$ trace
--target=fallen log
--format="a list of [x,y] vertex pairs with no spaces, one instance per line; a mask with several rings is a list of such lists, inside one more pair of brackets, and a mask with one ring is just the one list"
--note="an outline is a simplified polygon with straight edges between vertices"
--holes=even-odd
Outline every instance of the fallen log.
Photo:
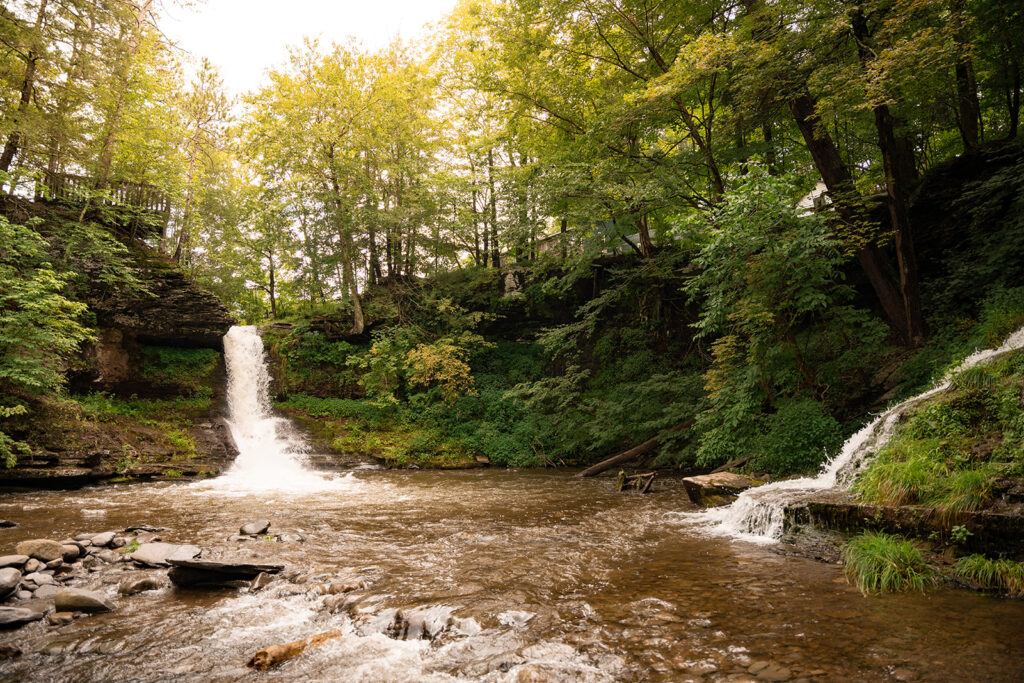
[[651,472],[643,474],[626,475],[625,471],[620,470],[617,479],[616,490],[622,492],[628,488],[634,489],[641,493],[648,493],[657,474],[657,472]]
[[577,477],[591,477],[622,464],[635,460],[652,451],[659,446],[663,437],[669,433],[687,430],[693,425],[694,420],[690,420],[650,439],[635,447],[592,466],[578,473]]
[[247,662],[247,666],[259,671],[264,671],[277,666],[301,654],[306,650],[343,637],[343,633],[339,628],[330,631],[312,636],[308,638],[284,644],[269,646],[260,650]]
[[745,464],[750,460],[751,456],[748,455],[732,460],[717,468],[711,471],[709,474],[717,474],[728,470],[732,470]]

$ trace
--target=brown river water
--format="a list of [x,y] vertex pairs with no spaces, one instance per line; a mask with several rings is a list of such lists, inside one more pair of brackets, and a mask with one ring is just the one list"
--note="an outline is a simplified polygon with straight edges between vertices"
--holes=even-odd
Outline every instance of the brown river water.
[[[118,610],[53,628],[44,621],[0,635],[0,643],[16,643],[26,654],[0,664],[4,680],[217,680],[287,679],[345,681],[624,681],[749,680],[748,667],[763,659],[788,670],[794,680],[1024,681],[1024,603],[941,589],[929,593],[864,597],[844,580],[840,566],[773,553],[773,547],[702,535],[700,527],[681,523],[679,513],[692,509],[678,480],[661,478],[649,496],[616,494],[609,479],[582,480],[562,472],[479,470],[461,472],[360,471],[342,477],[317,492],[251,492],[191,484],[135,484],[65,492],[35,492],[0,495],[0,517],[18,520],[20,527],[0,530],[1,552],[12,552],[16,541],[35,537],[60,538],[84,531],[119,530],[138,523],[166,527],[165,540],[192,543],[211,550],[243,548],[243,554],[281,563],[317,581],[323,578],[365,581],[366,588],[353,594],[358,616],[323,609],[325,598],[281,577],[259,593],[230,589],[192,591],[170,588],[117,599]],[[345,636],[262,674],[244,666],[257,649],[333,629],[345,630]],[[263,517],[272,520],[271,533],[300,532],[305,543],[227,541],[242,523]],[[405,640],[387,636],[380,626],[397,607],[412,624]],[[94,573],[95,587],[111,594],[131,569]]]

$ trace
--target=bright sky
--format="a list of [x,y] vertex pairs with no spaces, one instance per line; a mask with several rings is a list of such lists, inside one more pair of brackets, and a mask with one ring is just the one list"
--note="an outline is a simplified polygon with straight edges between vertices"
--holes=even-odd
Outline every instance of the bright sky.
[[322,43],[341,42],[353,36],[367,49],[378,49],[398,35],[408,40],[422,35],[424,23],[440,21],[455,6],[455,0],[206,0],[191,9],[169,7],[160,25],[164,33],[197,58],[206,57],[219,68],[229,91],[236,95],[258,87],[267,69],[283,64],[287,57],[287,47],[301,43],[305,36],[320,38]]

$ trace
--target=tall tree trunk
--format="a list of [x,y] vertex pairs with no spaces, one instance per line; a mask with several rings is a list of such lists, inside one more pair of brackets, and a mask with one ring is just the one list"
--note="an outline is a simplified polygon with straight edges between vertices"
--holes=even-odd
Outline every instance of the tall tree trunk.
[[954,38],[956,57],[954,70],[957,90],[958,110],[958,122],[965,152],[977,147],[979,142],[980,105],[978,97],[975,73],[970,53],[971,43],[966,22],[966,14],[963,0],[951,0],[950,9],[954,26]]
[[1008,66],[1008,70],[1012,85],[1008,88],[1007,101],[1009,124],[1008,138],[1012,139],[1017,137],[1019,125],[1021,82],[1021,71],[1020,64],[1013,60]]
[[496,199],[494,175],[493,148],[488,150],[488,162],[487,175],[489,190],[489,202],[491,234],[491,258],[493,267],[500,268],[501,264],[500,253],[500,247],[498,237]]
[[27,50],[25,56],[25,69],[21,87],[17,115],[17,125],[9,134],[0,157],[0,171],[9,172],[11,164],[20,145],[24,132],[23,128],[31,101],[34,88],[38,60],[40,56],[37,50],[38,43],[41,39],[40,32],[44,24],[48,0],[42,0],[39,7],[33,27],[32,39],[33,43]]
[[[814,99],[805,91],[789,99],[791,111],[817,169],[828,190],[838,216],[848,225],[856,225],[863,222],[863,218],[859,213],[859,197],[849,170],[843,161],[833,140],[821,124]],[[873,241],[860,247],[856,255],[859,263],[874,291],[888,321],[905,339],[909,339],[906,312],[901,294],[888,274],[888,269],[883,253]]]
[[277,318],[276,288],[275,273],[275,265],[272,251],[268,251],[269,268],[268,289],[269,299],[270,297],[271,311],[272,319],[276,320]]
[[118,85],[119,89],[114,109],[107,121],[106,131],[99,157],[99,164],[96,176],[96,188],[105,188],[108,184],[113,158],[117,145],[124,113],[124,108],[128,85],[129,73],[140,46],[143,29],[152,7],[153,0],[145,0],[140,4],[136,6],[136,25],[129,35],[127,48],[120,72]]
[[[911,145],[907,139],[897,134],[895,118],[886,104],[873,105],[874,120],[878,138],[877,143],[881,152],[886,180],[889,214],[891,220],[897,257],[901,299],[903,303],[907,342],[916,344],[924,336],[923,322],[918,285],[917,266],[907,202],[908,193],[917,176]],[[856,40],[858,55],[863,67],[867,68],[871,65],[872,53],[869,48],[871,35],[862,6],[858,3],[850,13],[851,26]]]

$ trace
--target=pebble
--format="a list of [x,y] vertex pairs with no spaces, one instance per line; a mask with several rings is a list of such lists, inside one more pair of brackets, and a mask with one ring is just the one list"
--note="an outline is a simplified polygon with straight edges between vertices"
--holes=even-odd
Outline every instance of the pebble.
[[74,622],[74,614],[71,612],[53,612],[48,618],[49,624],[57,626]]

